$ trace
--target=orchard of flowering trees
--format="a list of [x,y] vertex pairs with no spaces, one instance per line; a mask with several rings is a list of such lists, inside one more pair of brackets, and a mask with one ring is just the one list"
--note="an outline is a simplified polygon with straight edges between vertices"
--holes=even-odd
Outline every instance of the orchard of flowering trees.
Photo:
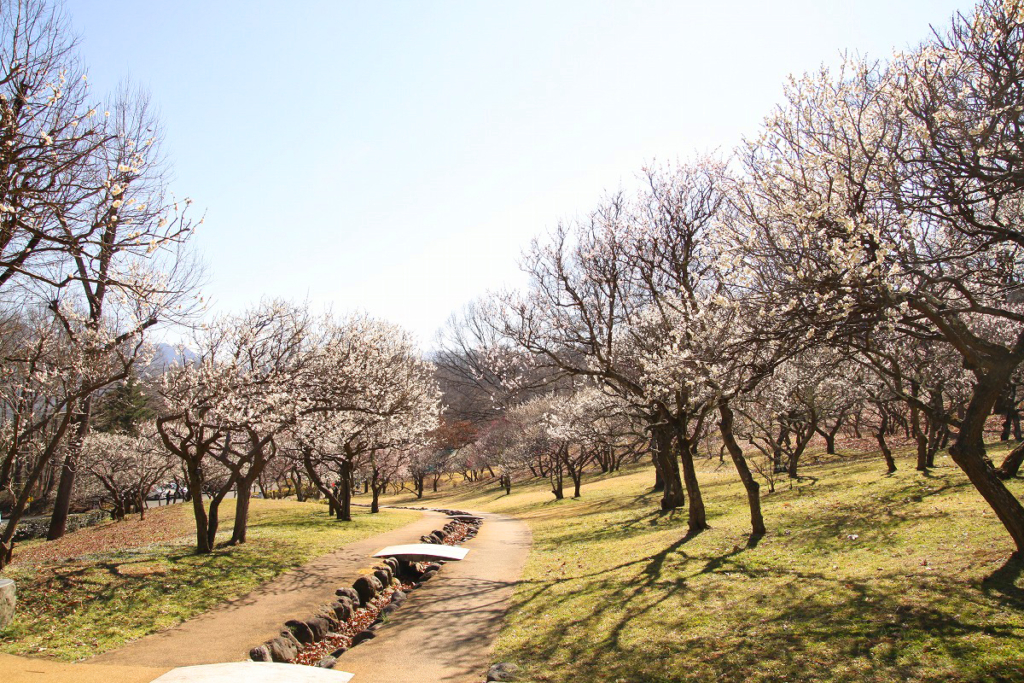
[[159,380],[160,409],[155,423],[162,445],[182,462],[190,491],[209,493],[209,500],[193,494],[198,552],[211,552],[217,534],[219,505],[231,491],[237,491],[235,520],[230,543],[245,542],[249,497],[254,486],[273,459],[290,459],[329,501],[340,520],[351,520],[351,498],[356,470],[364,458],[375,464],[386,457],[382,452],[411,447],[436,425],[440,404],[432,367],[422,360],[407,334],[392,325],[358,316],[339,321],[313,319],[305,308],[272,301],[242,315],[226,317],[204,327],[193,343],[199,359],[168,370]]
[[[664,509],[686,508],[690,533],[707,528],[705,505],[694,462],[698,446],[712,438],[729,455],[748,494],[753,532],[764,533],[758,482],[799,476],[801,457],[814,437],[834,451],[836,434],[848,432],[877,441],[889,472],[897,468],[888,441],[900,433],[918,445],[917,470],[932,468],[939,449],[947,450],[1008,531],[1018,553],[1024,552],[1024,507],[1002,482],[1016,473],[1024,454],[1019,447],[998,469],[986,455],[984,438],[990,422],[1019,430],[1018,399],[1024,335],[1024,1],[983,0],[970,15],[959,15],[916,48],[880,62],[847,56],[838,68],[790,79],[782,102],[766,117],[761,131],[726,159],[707,158],[644,171],[639,192],[611,194],[584,219],[568,222],[532,244],[523,259],[531,283],[524,290],[493,293],[450,322],[437,358],[445,391],[476,397],[491,413],[464,414],[485,426],[483,442],[503,464],[550,478],[557,498],[564,477],[593,462],[598,453],[650,446]],[[596,401],[608,401],[597,410],[600,421],[586,415]]]
[[62,536],[81,467],[93,401],[102,391],[129,377],[145,347],[145,333],[155,325],[189,314],[193,307],[191,296],[199,274],[185,248],[195,225],[187,216],[188,201],[176,202],[165,190],[165,169],[160,150],[160,132],[145,93],[126,86],[109,98],[97,100],[91,93],[62,10],[33,0],[0,1],[0,323],[3,327],[0,378],[0,496],[8,523],[0,536],[0,567],[9,561],[18,519],[43,499],[53,504],[50,539]]
[[[918,470],[927,471],[945,449],[1005,526],[1018,552],[1024,552],[1024,507],[1004,484],[1024,463],[1024,444],[997,465],[986,456],[986,437],[1019,438],[1024,325],[1024,0],[984,0],[919,45],[882,62],[847,56],[838,67],[791,79],[756,137],[742,141],[732,155],[644,168],[638,190],[611,193],[588,215],[533,241],[521,260],[530,282],[523,290],[491,293],[451,318],[429,363],[403,329],[364,315],[316,316],[304,306],[268,300],[249,310],[200,321],[197,289],[202,274],[189,254],[189,239],[198,223],[168,191],[159,128],[145,94],[127,85],[109,98],[93,98],[63,11],[42,0],[0,0],[0,511],[8,522],[0,533],[0,568],[10,561],[18,522],[27,514],[50,513],[49,538],[59,538],[75,505],[102,499],[121,518],[159,484],[173,479],[188,489],[201,554],[216,547],[221,504],[233,499],[236,512],[229,543],[244,543],[252,491],[326,498],[326,512],[347,521],[360,483],[376,512],[383,492],[408,487],[419,497],[447,477],[495,477],[507,493],[521,477],[544,478],[555,497],[579,496],[586,471],[615,472],[623,463],[650,459],[662,510],[685,510],[690,534],[709,527],[698,459],[714,455],[734,468],[748,499],[753,534],[764,534],[761,487],[800,476],[809,452],[821,445],[831,454],[840,435],[870,440],[880,451],[879,471],[896,472],[895,442],[912,444]],[[194,331],[178,364],[150,366],[153,329],[182,321]]]
[[[27,514],[50,513],[49,539],[62,537],[71,511],[103,501],[116,519],[137,508],[144,512],[148,492],[172,479],[187,488],[196,519],[198,552],[211,552],[217,535],[219,506],[234,491],[236,512],[230,543],[244,543],[251,491],[274,480],[292,482],[301,497],[310,483],[331,500],[331,511],[350,520],[350,498],[358,475],[384,482],[394,480],[408,453],[436,428],[440,405],[433,367],[422,360],[409,335],[395,326],[363,316],[317,318],[305,308],[270,300],[245,313],[199,322],[201,270],[189,253],[189,240],[199,222],[188,217],[189,202],[169,195],[159,127],[146,93],[125,84],[108,99],[93,96],[63,7],[45,0],[0,0],[0,515],[0,570],[11,561],[19,522]],[[196,330],[179,362],[163,368],[151,364],[153,329],[176,322]]]

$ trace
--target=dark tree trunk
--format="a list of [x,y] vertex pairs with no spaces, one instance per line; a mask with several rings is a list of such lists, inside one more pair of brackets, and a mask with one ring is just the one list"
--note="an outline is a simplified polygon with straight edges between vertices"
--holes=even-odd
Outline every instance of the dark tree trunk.
[[292,468],[289,477],[295,490],[296,496],[296,500],[299,502],[305,502],[305,493],[304,493],[302,480],[297,468]]
[[343,521],[352,521],[351,510],[351,505],[353,481],[352,480],[353,474],[351,461],[348,458],[341,463],[340,472],[340,478],[339,497],[340,509],[339,518]]
[[887,412],[880,410],[881,414],[881,421],[876,434],[876,439],[887,466],[887,473],[892,474],[897,471],[897,467],[893,457],[891,449],[888,446],[885,437],[889,427],[889,420]]
[[654,436],[656,443],[656,454],[664,486],[661,504],[661,509],[666,511],[683,507],[686,503],[682,480],[680,475],[678,455],[673,447],[674,431],[673,425],[667,422],[654,427]]
[[314,465],[312,449],[307,448],[302,449],[303,459],[303,464],[311,481],[318,490],[322,491],[328,500],[328,512],[329,516],[336,516],[341,520],[342,508],[342,504],[340,499],[341,493],[341,486],[340,482],[333,487],[327,485],[319,476]]
[[5,527],[0,537],[0,571],[12,561],[14,543],[13,539],[20,521],[29,503],[33,487],[40,478],[52,459],[64,436],[73,418],[70,408],[62,417],[56,430],[49,438],[46,449],[39,456],[34,467],[30,470],[23,486],[22,491],[16,500]]
[[196,523],[197,545],[197,553],[202,554],[212,553],[213,545],[213,539],[208,536],[209,521],[202,496],[203,477],[197,466],[190,461],[186,466],[187,481]]
[[816,432],[817,417],[813,417],[811,422],[791,431],[796,440],[795,446],[789,455],[787,470],[788,478],[795,479],[799,479],[798,466],[800,458]]
[[238,484],[238,488],[236,502],[236,510],[233,528],[232,537],[230,541],[231,544],[242,544],[246,542],[247,523],[251,496],[251,484],[247,479]]
[[655,482],[652,490],[655,492],[663,492],[665,488],[665,479],[662,470],[659,454],[656,448],[651,450],[652,459],[655,469]]
[[[915,406],[911,406],[911,418],[910,422],[911,432],[916,442],[917,450],[917,460],[916,469],[919,471],[928,471],[928,439],[921,425],[921,416],[920,409]],[[916,398],[918,394],[917,386],[912,384],[912,395]]]
[[564,498],[563,485],[563,469],[560,457],[556,458],[557,462],[553,463],[549,467],[549,478],[552,492],[556,500],[560,500]]
[[72,437],[69,442],[62,468],[52,515],[47,537],[48,540],[55,540],[62,537],[65,533],[81,451],[82,444],[88,433],[92,401],[90,396],[84,400],[81,412],[73,418]]
[[758,483],[754,478],[745,459],[742,449],[736,441],[733,432],[733,412],[725,403],[718,408],[722,419],[719,425],[724,444],[729,453],[738,473],[747,494],[753,535],[758,536],[764,535],[766,531],[761,509]]
[[688,516],[688,531],[692,534],[710,528],[706,520],[706,512],[696,474],[693,458],[693,451],[694,445],[679,435],[678,440],[680,446],[679,453],[683,468],[683,478],[686,488],[686,493],[689,499]]
[[1005,480],[1015,477],[1018,473],[1021,466],[1024,461],[1024,442],[1014,448],[1005,458],[1000,466],[996,471],[998,477]]
[[[207,534],[211,548],[215,545],[216,536],[219,529],[219,507],[228,492],[236,485],[237,479],[233,477],[227,484],[218,491],[212,494],[209,502],[208,515],[208,527]],[[201,492],[198,497],[201,505],[202,501]]]
[[826,443],[826,453],[830,455],[836,455],[835,439],[837,434],[845,420],[845,417],[840,417],[830,429],[818,428],[815,431],[825,439]]
[[[965,412],[958,435],[950,449],[950,454],[955,463],[965,472],[972,483],[990,505],[1014,541],[1018,558],[1024,556],[1024,507],[1002,482],[985,454],[983,439],[985,422],[1002,388],[1002,382],[992,377],[993,371],[989,375],[981,378],[975,387],[972,398]],[[1006,370],[1005,377],[1009,376],[1011,370]]]

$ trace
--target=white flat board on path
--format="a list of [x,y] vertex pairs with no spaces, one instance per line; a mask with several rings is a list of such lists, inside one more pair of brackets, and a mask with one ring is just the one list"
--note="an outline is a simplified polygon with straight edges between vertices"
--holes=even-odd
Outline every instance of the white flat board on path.
[[388,546],[374,554],[375,558],[393,557],[410,561],[451,560],[457,561],[464,559],[468,553],[468,549],[453,546],[437,544],[410,544],[404,545]]
[[353,674],[341,671],[310,666],[280,663],[252,662],[233,662],[229,663],[202,665],[176,668],[155,679],[152,683],[237,683],[241,681],[248,683],[347,683],[352,680]]

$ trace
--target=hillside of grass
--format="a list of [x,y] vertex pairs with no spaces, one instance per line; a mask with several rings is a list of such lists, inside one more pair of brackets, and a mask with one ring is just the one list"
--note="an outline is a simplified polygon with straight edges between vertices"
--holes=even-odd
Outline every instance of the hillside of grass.
[[[350,542],[380,534],[415,520],[418,513],[390,510],[375,515],[356,507],[351,524],[328,518],[326,506],[313,503],[253,499],[246,544],[238,546],[221,545],[209,556],[194,553],[194,519],[190,505],[181,504],[149,510],[143,522],[136,518],[83,529],[54,542],[34,541],[16,546],[14,563],[0,575],[17,581],[17,610],[14,622],[0,632],[0,652],[75,660],[98,654],[155,631],[172,626],[234,598],[242,596],[268,580]],[[227,541],[233,521],[233,505],[223,505],[220,540]]]
[[[836,458],[805,467],[800,482],[780,481],[777,492],[762,498],[769,534],[751,540],[744,493],[729,463],[704,462],[700,478],[712,529],[688,539],[685,514],[660,513],[651,468],[638,466],[616,476],[588,477],[580,499],[555,501],[545,482],[518,484],[507,497],[495,482],[461,483],[420,499],[405,494],[387,500],[392,504],[437,505],[514,514],[531,524],[535,544],[497,645],[495,661],[512,661],[525,668],[528,681],[562,682],[585,680],[625,683],[683,681],[1024,681],[1024,581],[1020,564],[1008,561],[1013,545],[992,513],[947,456],[928,475],[913,471],[913,459],[904,452],[895,475],[885,476],[881,457]],[[1009,483],[1017,495],[1024,493],[1024,481]],[[1006,452],[1002,445],[991,448],[994,459]]]

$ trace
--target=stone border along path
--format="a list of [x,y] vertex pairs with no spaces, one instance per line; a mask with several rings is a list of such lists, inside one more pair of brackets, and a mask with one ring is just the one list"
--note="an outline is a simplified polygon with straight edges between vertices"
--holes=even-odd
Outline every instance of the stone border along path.
[[[532,540],[528,525],[505,515],[479,514],[485,520],[466,560],[447,563],[437,580],[422,585],[374,638],[344,653],[336,668],[355,674],[354,683],[394,683],[400,681],[433,681],[447,683],[478,683],[484,678],[509,600],[524,567]],[[445,516],[426,510],[420,520],[377,537],[349,544],[333,553],[283,575],[247,595],[162,632],[156,633],[79,664],[0,655],[0,678],[5,683],[72,681],[79,683],[148,683],[170,668],[244,660],[251,645],[279,635],[281,621],[308,612],[333,599],[336,587],[346,584],[372,561],[372,554],[385,545],[407,542],[409,538],[428,534]]]
[[[388,616],[400,607],[407,597],[403,591],[417,588],[436,574],[444,562],[430,563],[423,568],[408,559],[382,555],[387,549],[414,548],[428,556],[436,551],[451,551],[464,558],[468,550],[454,546],[454,542],[462,542],[475,536],[482,519],[476,518],[471,522],[449,520],[442,528],[422,537],[424,544],[412,546],[389,546],[373,556],[382,560],[369,573],[359,577],[352,586],[337,588],[335,603],[322,605],[315,615],[285,621],[281,636],[250,650],[250,658],[257,662],[296,663],[328,668],[334,667],[338,657],[353,645],[376,636],[376,631],[383,626]],[[448,510],[436,510],[449,515]]]
[[244,596],[222,605],[169,629],[151,634],[119,648],[86,660],[85,664],[126,665],[143,665],[153,667],[174,667],[220,663],[245,660],[253,646],[279,636],[284,621],[299,615],[312,614],[322,605],[334,601],[337,587],[348,585],[372,562],[370,556],[382,546],[427,534],[446,518],[440,513],[425,511],[421,519],[387,533],[345,545],[336,551],[283,574]]
[[355,675],[352,683],[397,683],[401,682],[478,683],[483,680],[491,663],[491,654],[513,591],[525,565],[532,539],[529,527],[522,521],[504,515],[472,513],[484,520],[477,536],[466,545],[471,551],[464,561],[446,563],[437,577],[416,590],[372,640],[361,643],[338,658],[337,668]]

